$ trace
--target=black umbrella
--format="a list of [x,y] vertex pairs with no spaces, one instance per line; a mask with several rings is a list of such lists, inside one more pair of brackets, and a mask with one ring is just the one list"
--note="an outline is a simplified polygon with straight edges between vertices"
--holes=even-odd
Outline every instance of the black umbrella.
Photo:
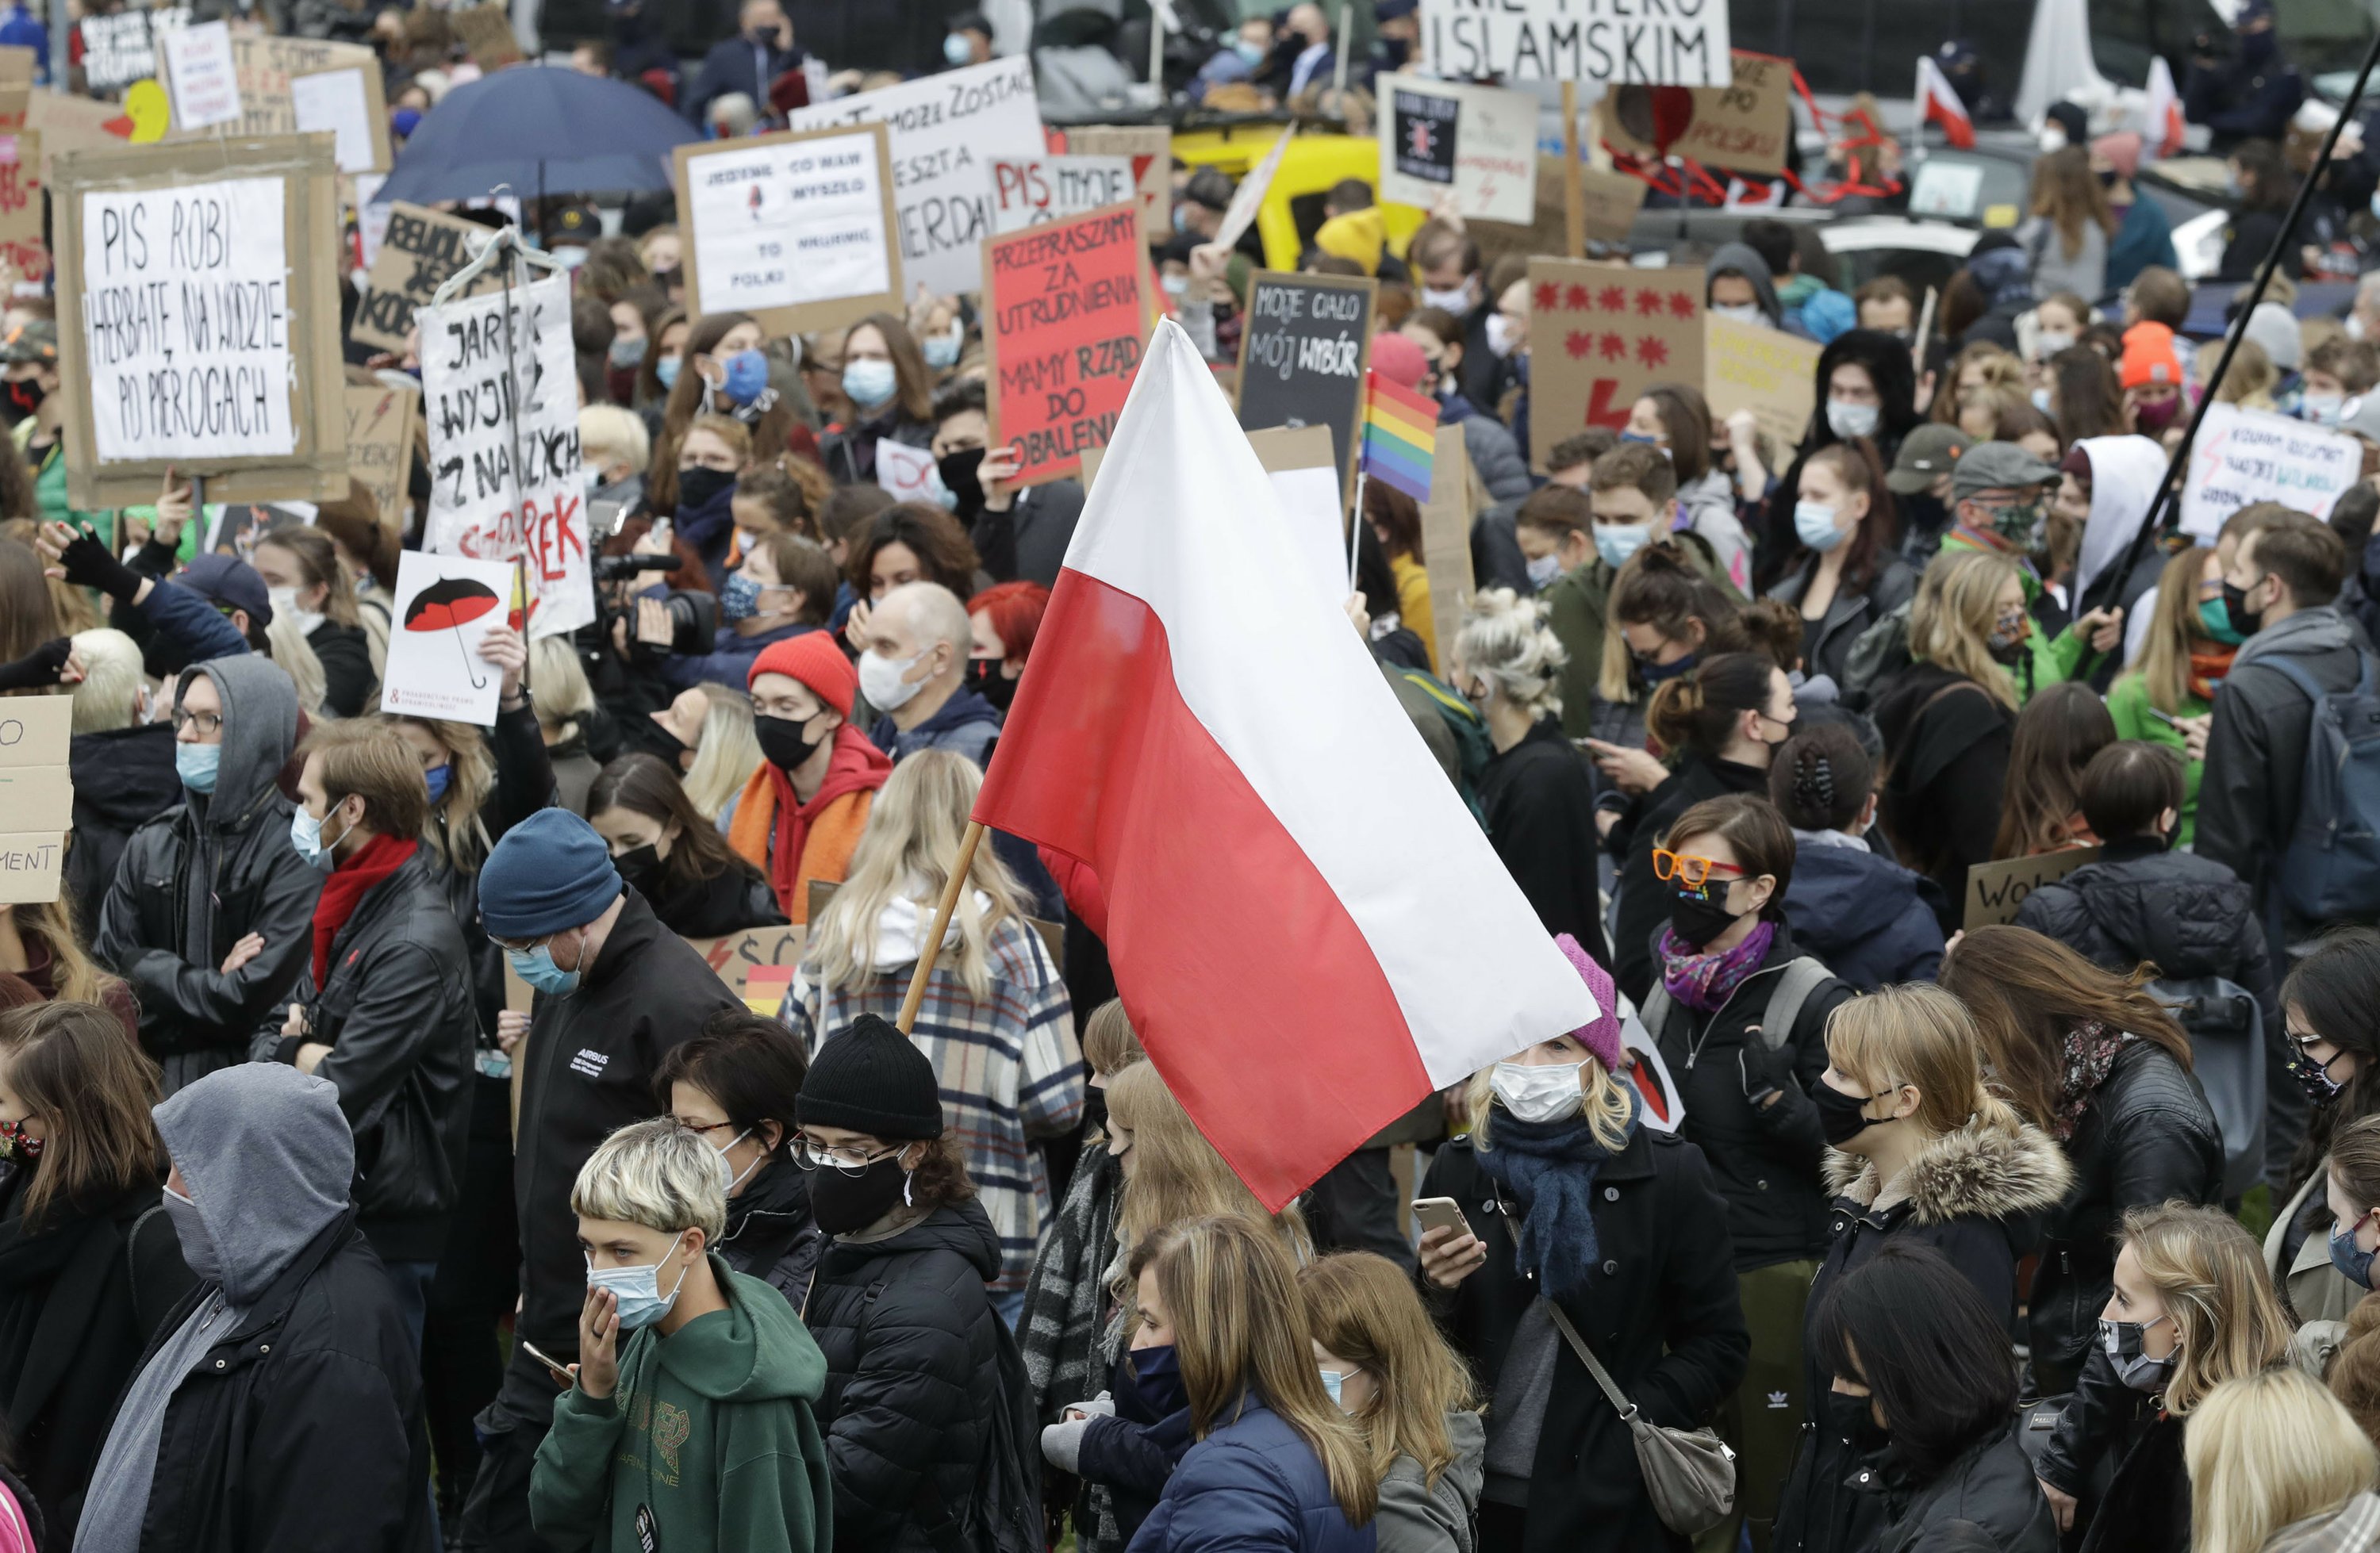
[[429,632],[445,629],[454,630],[474,688],[485,688],[486,682],[471,665],[471,654],[463,646],[459,625],[480,617],[500,607],[497,595],[484,584],[467,577],[448,577],[436,580],[419,593],[407,607],[402,627],[407,631]]

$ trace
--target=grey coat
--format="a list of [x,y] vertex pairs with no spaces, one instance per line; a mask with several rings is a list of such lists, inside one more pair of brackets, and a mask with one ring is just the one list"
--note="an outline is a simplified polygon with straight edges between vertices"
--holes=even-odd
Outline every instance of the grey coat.
[[[1809,675],[1827,674],[1840,686],[1846,684],[1852,646],[1863,634],[1913,599],[1917,582],[1917,572],[1896,554],[1881,552],[1873,576],[1863,589],[1839,584],[1810,651],[1805,654],[1803,668]],[[1803,564],[1779,580],[1769,591],[1771,597],[1798,607],[1818,564],[1815,554],[1806,555]]]
[[1411,1455],[1399,1455],[1380,1484],[1376,1526],[1378,1553],[1475,1553],[1476,1507],[1483,1478],[1484,1426],[1479,1413],[1455,1409],[1447,1414],[1448,1432],[1457,1458],[1441,1472],[1434,1487],[1428,1486],[1421,1463]]

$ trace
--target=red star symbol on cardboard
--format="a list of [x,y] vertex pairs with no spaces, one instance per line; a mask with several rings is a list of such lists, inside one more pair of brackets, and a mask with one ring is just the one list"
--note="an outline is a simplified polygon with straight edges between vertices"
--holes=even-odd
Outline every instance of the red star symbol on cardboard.
[[1669,362],[1670,349],[1666,343],[1657,336],[1647,335],[1640,338],[1637,344],[1636,356],[1641,364],[1649,369],[1657,369]]
[[1538,309],[1550,311],[1557,308],[1560,288],[1556,283],[1547,282],[1537,284],[1534,289],[1535,305]]
[[1585,331],[1572,330],[1565,336],[1564,346],[1566,353],[1573,358],[1584,358],[1589,354],[1593,337]]
[[1681,320],[1692,319],[1697,309],[1694,301],[1690,294],[1683,292],[1670,294],[1669,300],[1669,310],[1671,317]]
[[1600,353],[1605,359],[1618,361],[1627,359],[1626,341],[1618,334],[1605,334],[1600,336],[1599,346]]
[[1589,290],[1584,285],[1572,284],[1566,288],[1566,306],[1572,310],[1589,310],[1592,306]]
[[1638,314],[1649,318],[1657,318],[1662,313],[1664,303],[1662,294],[1658,291],[1647,288],[1638,290],[1635,295],[1635,309]]
[[1618,285],[1609,285],[1602,288],[1597,296],[1601,310],[1611,312],[1624,312],[1627,306],[1627,294],[1625,288]]

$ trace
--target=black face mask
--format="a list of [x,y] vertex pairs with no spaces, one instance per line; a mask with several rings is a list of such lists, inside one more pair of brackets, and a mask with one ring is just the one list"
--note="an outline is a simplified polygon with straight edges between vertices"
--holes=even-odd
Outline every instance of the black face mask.
[[697,467],[679,470],[678,475],[678,508],[688,513],[707,507],[724,491],[733,491],[738,477],[733,472]]
[[1890,1445],[1890,1435],[1876,1424],[1871,1398],[1855,1396],[1829,1390],[1824,1400],[1828,1426],[1839,1438],[1847,1441],[1859,1455],[1876,1455]]
[[1950,525],[1950,515],[1945,503],[1928,492],[1922,491],[1906,496],[1895,495],[1897,509],[1904,531],[1930,534],[1938,533]]
[[982,509],[985,498],[978,473],[987,450],[978,447],[952,453],[937,459],[937,468],[943,484],[956,499],[958,514],[970,517]]
[[832,1236],[860,1231],[884,1218],[904,1197],[907,1175],[896,1154],[878,1159],[856,1176],[828,1166],[809,1171],[808,1185],[814,1219],[822,1231]]
[[973,688],[998,710],[1005,713],[1011,706],[1019,680],[1007,678],[1002,672],[1002,659],[975,659],[969,661],[968,676]]
[[0,419],[11,428],[36,412],[46,398],[46,391],[37,378],[6,382],[5,395],[0,395]]
[[806,733],[811,720],[801,722],[769,715],[756,715],[754,722],[756,738],[765,758],[773,765],[789,773],[805,763],[825,741],[824,737],[810,737]]
[[682,772],[689,766],[695,748],[678,738],[670,729],[657,722],[650,722],[657,752],[669,760],[674,769]]
[[1725,909],[1723,891],[1709,893],[1678,891],[1673,897],[1670,916],[1670,929],[1681,941],[1698,951],[1726,931],[1737,919],[1737,915]]
[[1809,1092],[1820,1118],[1823,1134],[1828,1146],[1837,1148],[1878,1122],[1864,1114],[1864,1106],[1883,1095],[1872,1095],[1864,1098],[1841,1092],[1823,1080]]
[[2320,1107],[2328,1106],[2337,1100],[2345,1086],[2330,1076],[2327,1066],[2313,1059],[2293,1042],[2286,1062],[2289,1073],[2313,1105]]
[[1410,41],[1400,38],[1384,38],[1378,42],[1385,61],[1394,68],[1402,69],[1409,58],[1410,51]]
[[2225,580],[2222,585],[2223,601],[2228,621],[2233,630],[2243,637],[2254,635],[2261,626],[2261,611],[2251,611],[2246,605],[2246,591]]
[[624,880],[649,901],[652,899],[662,876],[662,861],[654,845],[648,843],[613,857],[613,866]]

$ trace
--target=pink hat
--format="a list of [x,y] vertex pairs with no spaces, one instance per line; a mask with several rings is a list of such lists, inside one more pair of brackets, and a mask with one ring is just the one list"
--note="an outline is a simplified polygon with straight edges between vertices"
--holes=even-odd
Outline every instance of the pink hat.
[[2143,145],[2143,137],[2135,131],[2120,131],[2102,136],[2092,142],[2091,150],[2107,160],[2119,176],[2128,179],[2136,176]]
[[1595,1020],[1571,1033],[1602,1065],[1607,1072],[1618,1076],[1625,1069],[1615,985],[1611,974],[1589,957],[1572,936],[1567,933],[1557,935],[1556,945],[1580,975],[1598,1008]]
[[1418,389],[1428,375],[1428,362],[1418,346],[1399,333],[1384,332],[1374,336],[1370,347],[1369,367],[1396,386],[1408,389]]

